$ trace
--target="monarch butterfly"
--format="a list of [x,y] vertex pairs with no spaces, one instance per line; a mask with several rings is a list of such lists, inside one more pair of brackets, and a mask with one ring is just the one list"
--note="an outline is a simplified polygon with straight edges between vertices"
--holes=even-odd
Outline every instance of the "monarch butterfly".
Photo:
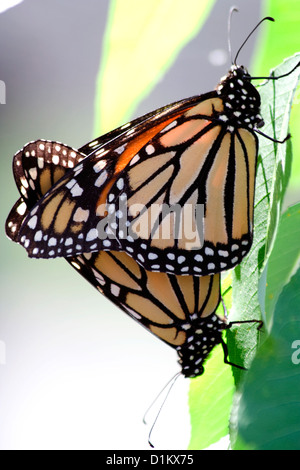
[[[31,257],[75,256],[83,253],[104,250],[125,251],[147,270],[173,274],[205,276],[227,270],[239,264],[251,247],[253,235],[253,213],[256,165],[258,149],[257,133],[264,135],[259,128],[264,125],[260,112],[260,95],[250,80],[264,77],[251,77],[245,68],[236,64],[238,55],[245,42],[239,50],[227,75],[222,79],[215,91],[179,101],[154,111],[127,124],[86,145],[81,151],[89,156],[60,179],[28,214],[18,233],[18,240],[26,249]],[[274,19],[266,17],[255,27],[246,40],[262,21]]]
[[[182,374],[186,377],[194,377],[203,374],[203,363],[214,346],[221,343],[224,350],[224,361],[231,365],[227,358],[227,348],[222,338],[222,330],[231,327],[232,323],[228,323],[225,316],[216,315],[216,311],[220,302],[220,274],[204,276],[183,276],[147,271],[125,252],[101,251],[65,258],[72,266],[107,298],[162,340],[177,351],[182,369]],[[14,241],[18,241],[18,232],[31,209],[36,203],[62,176],[70,171],[70,167],[75,166],[84,158],[83,153],[57,142],[39,140],[28,144],[14,156],[13,165],[14,176],[21,196],[12,209],[6,223],[6,234]]]

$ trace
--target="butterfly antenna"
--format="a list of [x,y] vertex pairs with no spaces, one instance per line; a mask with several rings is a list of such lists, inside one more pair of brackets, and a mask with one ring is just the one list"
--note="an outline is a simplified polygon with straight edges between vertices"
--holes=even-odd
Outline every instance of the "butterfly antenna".
[[235,57],[233,64],[237,65],[236,64],[237,59],[240,52],[248,40],[256,30],[261,24],[262,23],[267,20],[270,21],[274,22],[275,21],[274,18],[268,16],[268,17],[263,18],[255,27],[249,34],[244,41],[238,50]]
[[231,28],[232,16],[234,12],[238,12],[239,11],[237,7],[233,6],[232,6],[229,13],[228,22],[228,48],[230,60],[231,60],[231,64],[233,65],[232,49],[231,44]]
[[159,393],[146,411],[145,414],[143,418],[143,423],[146,424],[146,417],[149,412],[157,401],[166,388],[169,387],[169,388],[165,397],[160,407],[153,423],[149,432],[148,438],[148,442],[151,447],[154,448],[154,446],[151,441],[151,435],[159,416],[166,401],[174,385],[178,378],[181,374],[181,372],[178,372],[171,378]]
[[149,412],[157,401],[166,388],[168,387],[171,382],[176,380],[178,375],[180,375],[180,373],[178,372],[171,378],[159,393],[150,405],[146,411],[143,418],[143,423],[146,424],[147,424],[146,417]]

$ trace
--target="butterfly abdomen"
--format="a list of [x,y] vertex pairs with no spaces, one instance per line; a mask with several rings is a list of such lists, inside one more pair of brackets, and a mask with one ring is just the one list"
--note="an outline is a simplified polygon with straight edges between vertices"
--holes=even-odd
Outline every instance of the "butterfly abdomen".
[[220,318],[215,313],[206,318],[198,320],[197,328],[189,334],[186,341],[183,346],[177,347],[177,352],[180,358],[179,363],[182,369],[182,374],[186,377],[195,377],[200,375],[204,372],[203,365],[209,354],[216,345],[221,343],[222,335],[223,330],[227,328],[227,324],[226,321]]

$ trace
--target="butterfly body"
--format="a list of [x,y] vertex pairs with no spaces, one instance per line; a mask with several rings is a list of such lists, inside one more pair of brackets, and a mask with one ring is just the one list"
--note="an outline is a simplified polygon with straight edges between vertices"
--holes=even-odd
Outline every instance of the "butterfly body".
[[186,377],[192,378],[203,374],[204,370],[203,365],[213,348],[217,345],[222,343],[222,332],[229,327],[225,318],[220,318],[217,314],[212,314],[209,318],[198,321],[198,324],[194,334],[191,335],[185,345],[177,348],[177,352],[180,358],[179,363],[182,368],[182,374]]

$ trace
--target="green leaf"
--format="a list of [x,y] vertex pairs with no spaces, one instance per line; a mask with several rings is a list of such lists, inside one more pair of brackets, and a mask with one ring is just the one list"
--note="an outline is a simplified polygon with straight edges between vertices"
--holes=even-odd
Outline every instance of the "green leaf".
[[[257,170],[255,198],[254,229],[254,237],[253,246],[249,254],[239,266],[234,270],[233,279],[233,307],[231,311],[230,320],[257,320],[261,318],[261,312],[258,291],[261,272],[272,248],[278,227],[282,204],[288,180],[291,161],[291,152],[286,152],[287,145],[275,143],[261,136],[259,142],[260,146]],[[262,100],[261,113],[266,123],[263,129],[264,133],[274,138],[281,139],[287,135],[288,129],[289,114],[293,96],[299,79],[299,67],[294,73],[277,81],[268,81],[265,85],[260,87],[260,92]],[[235,351],[229,355],[231,361],[248,368],[254,356],[259,336],[255,326],[249,324],[233,328],[227,332],[229,351]],[[292,69],[299,62],[300,53],[284,61],[273,73],[278,76]],[[234,370],[235,381],[238,385],[244,372]]]
[[[268,217],[266,248],[266,254],[272,246],[274,233],[276,232],[286,189],[287,189],[292,161],[291,142],[289,141],[284,144],[276,144],[262,137],[260,138],[261,160],[263,168],[263,181],[265,181],[270,194],[267,196],[270,201],[271,208]],[[284,139],[288,135],[290,115],[294,96],[299,82],[300,66],[294,73],[277,81],[271,81],[266,85],[260,87],[260,93],[262,101],[261,111],[263,116],[266,121],[266,125],[263,129],[265,134],[280,140]],[[300,53],[299,53],[286,60],[278,67],[274,71],[274,75],[279,75],[287,73],[300,62]],[[257,185],[261,184],[259,178],[257,178]]]
[[300,446],[300,319],[299,315],[300,309],[300,268],[282,290],[275,308],[273,322],[270,334],[258,352],[247,375],[241,391],[240,398],[236,411],[237,417],[237,440],[233,449],[243,449],[244,445],[259,450],[299,450]]
[[[266,22],[261,30],[261,40],[258,41],[257,49],[254,55],[253,72],[255,74],[265,73],[274,66],[282,61],[284,57],[288,56],[300,50],[300,37],[299,33],[300,15],[299,3],[298,0],[268,0],[264,5],[264,14],[269,15],[275,18],[275,23],[270,23]],[[300,135],[298,131],[300,127],[300,90],[296,97],[293,108],[291,120],[291,133],[293,136],[294,151],[300,153]],[[294,159],[292,170],[291,186],[298,189],[300,181],[300,159]]]
[[272,322],[274,309],[279,296],[284,286],[289,282],[291,275],[295,272],[295,268],[299,265],[300,257],[300,203],[289,208],[281,217],[277,235],[274,246],[265,270],[266,273],[264,286],[265,296],[264,309],[266,318],[269,324]]
[[145,1],[135,0],[111,0],[106,32],[104,38],[102,61],[97,82],[95,135],[98,135],[114,128],[129,120],[134,110],[142,99],[147,95],[174,61],[182,48],[197,34],[206,18],[215,0],[190,0],[186,2],[179,0],[149,0]]
[[[276,239],[266,267],[260,280],[261,290],[265,298],[262,302],[268,324],[271,330],[263,346],[259,349],[258,354],[254,360],[250,370],[250,379],[247,377],[239,396],[240,401],[236,400],[235,413],[236,417],[235,424],[236,428],[234,434],[238,433],[234,447],[240,450],[259,447],[268,441],[261,429],[261,423],[253,416],[253,433],[258,426],[257,439],[254,443],[250,434],[243,432],[246,419],[242,409],[247,409],[247,413],[252,413],[252,407],[263,406],[269,409],[269,400],[268,395],[264,404],[262,397],[254,391],[254,376],[257,384],[267,387],[261,380],[261,375],[267,376],[270,381],[276,380],[276,390],[279,385],[279,394],[272,400],[278,400],[277,405],[279,409],[282,399],[284,402],[293,401],[294,390],[290,390],[279,366],[282,353],[282,321],[288,322],[296,319],[295,336],[299,330],[299,322],[296,318],[300,310],[300,298],[297,309],[292,312],[289,309],[290,298],[288,296],[291,290],[285,292],[284,299],[277,303],[285,285],[289,283],[300,261],[300,202],[286,211],[281,217]],[[272,432],[268,431],[268,439],[275,442],[274,446],[281,445]],[[300,376],[295,378],[295,383],[299,387]],[[286,302],[285,308],[287,312],[282,310],[282,302]],[[281,368],[288,370],[288,366],[284,363]],[[289,445],[292,445],[292,440],[288,439]],[[271,430],[275,429],[269,424]],[[281,420],[277,424],[281,426]],[[260,411],[265,414],[264,409]],[[266,359],[269,363],[265,364]]]
[[[269,337],[266,330],[261,336],[264,341],[251,365],[250,369],[241,382],[237,373],[235,377],[239,386],[231,418],[231,437],[235,449],[256,448],[274,448],[282,442],[278,427],[286,426],[285,418],[281,415],[284,403],[293,402],[294,398],[293,391],[288,392],[289,387],[285,382],[284,370],[288,371],[291,357],[289,339],[294,327],[294,334],[298,334],[299,323],[296,319],[300,307],[296,298],[297,310],[289,311],[295,299],[289,296],[297,278],[291,281],[288,288],[283,286],[288,282],[295,264],[294,256],[298,257],[299,249],[299,215],[296,208],[292,208],[289,215],[280,216],[283,200],[288,183],[292,156],[290,142],[286,145],[276,144],[260,139],[260,155],[257,174],[255,205],[255,234],[253,247],[248,257],[235,271],[233,278],[233,305],[241,311],[243,319],[259,318],[262,309],[272,327]],[[271,122],[263,129],[266,134],[282,139],[287,134],[290,106],[299,78],[299,69],[295,73],[275,83],[270,82],[261,89],[262,103],[262,113],[265,120],[271,118]],[[243,340],[251,341],[249,335],[240,328],[235,337],[240,355],[246,361]],[[299,53],[278,67],[275,74],[279,75],[292,69],[299,61]],[[262,422],[268,413],[277,419],[277,428],[271,418],[264,426]],[[296,377],[294,385],[297,386],[299,379],[293,368],[286,376]],[[251,335],[254,346],[257,332]],[[291,447],[293,445],[293,437],[289,435]],[[273,387],[279,390],[272,395]],[[294,322],[293,328],[289,331],[289,326]],[[282,334],[284,329],[287,333],[286,337]],[[286,323],[282,324],[282,318],[286,319]],[[275,308],[274,318],[270,319]],[[275,273],[282,268],[281,274]],[[272,292],[274,301],[269,297]]]
[[229,429],[228,425],[234,390],[234,384],[231,369],[229,366],[224,365],[224,355],[222,347],[218,346],[213,351],[209,360],[205,366],[205,374],[191,380],[189,398],[189,403],[191,418],[191,440],[189,446],[189,450],[195,450],[204,449],[228,434]]
[[[204,374],[190,381],[189,400],[189,406],[191,418],[191,438],[189,448],[194,450],[206,448],[228,434],[229,429],[228,425],[234,390],[234,382],[230,366],[224,364],[224,353],[222,347],[218,346],[212,352],[205,365],[205,370]],[[222,296],[227,309],[231,307],[232,300],[231,277],[230,271],[222,281]],[[221,304],[215,313],[224,316],[223,307]]]
[[[277,229],[283,201],[289,178],[292,158],[291,147],[291,141],[284,144],[275,143],[263,137],[259,137],[260,148],[256,184],[256,194],[255,205],[260,212],[261,216],[267,216],[267,224],[265,224],[266,219],[257,220],[256,224],[263,225],[261,232],[266,236],[266,256],[272,245],[274,235]],[[288,132],[290,114],[294,96],[299,81],[300,67],[291,74],[277,81],[270,81],[259,87],[262,103],[261,112],[266,124],[263,129],[265,134],[276,139],[282,140],[287,136]],[[274,70],[274,75],[277,76],[287,73],[297,65],[300,60],[300,52],[285,61]]]
[[[260,140],[260,148],[257,175],[255,207],[255,224],[254,231],[255,237],[252,250],[243,263],[233,271],[233,289],[230,291],[230,275],[222,285],[223,291],[227,291],[227,295],[224,300],[227,308],[230,312],[230,320],[248,320],[261,318],[261,313],[258,292],[259,280],[262,284],[260,271],[267,259],[272,248],[274,238],[277,232],[282,204],[289,177],[291,157],[291,145],[274,144],[262,136]],[[230,412],[232,391],[234,386],[232,376],[228,374],[229,367],[224,366],[222,349],[218,348],[218,354],[207,361],[204,375],[191,381],[190,396],[190,406],[192,430],[190,449],[202,449],[212,444],[228,433],[228,417]],[[275,83],[270,81],[262,87],[262,114],[267,124],[263,129],[266,134],[276,138],[281,138],[288,133],[288,117],[293,95],[299,76],[299,69],[294,74]],[[262,334],[257,332],[257,327],[252,324],[246,324],[226,331],[228,349],[231,362],[249,367],[256,351],[258,339]],[[289,59],[276,69],[275,74],[279,75],[292,69],[299,60],[299,56]],[[233,367],[234,376],[237,386],[245,373]],[[232,416],[232,424],[236,425],[237,414]],[[226,399],[223,399],[223,390],[226,390]],[[231,294],[233,294],[232,307],[231,306]],[[265,287],[262,294],[265,299]],[[249,448],[248,442],[243,448]],[[210,366],[213,372],[209,374]]]

